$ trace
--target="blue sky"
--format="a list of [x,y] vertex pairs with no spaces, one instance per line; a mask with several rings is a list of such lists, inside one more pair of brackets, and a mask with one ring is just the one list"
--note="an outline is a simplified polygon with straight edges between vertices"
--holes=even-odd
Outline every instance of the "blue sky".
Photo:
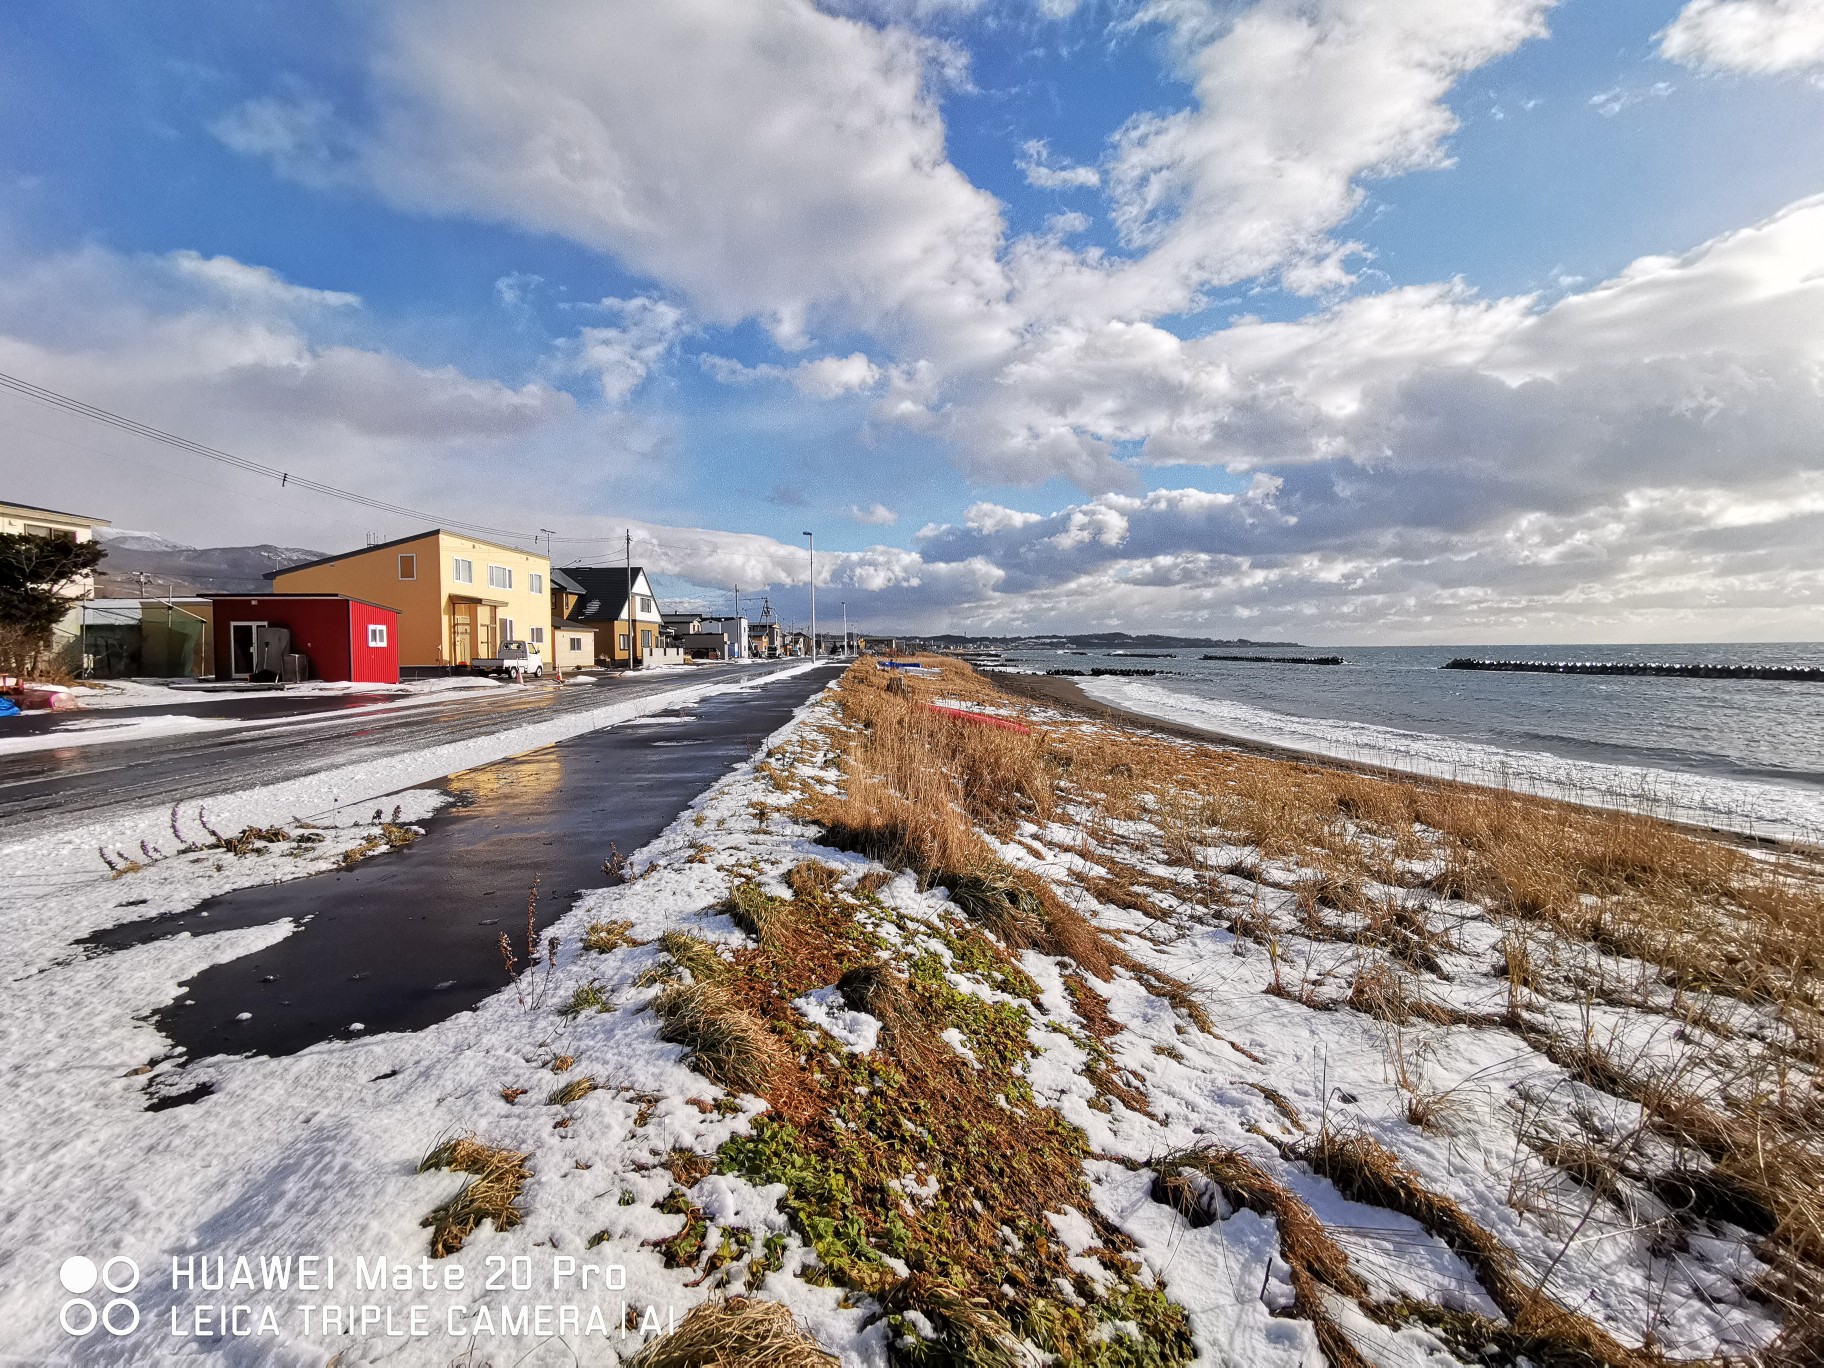
[[[818,533],[821,580],[885,626],[1166,628],[1335,640],[1612,639],[1819,635],[1819,466],[1802,435],[1817,420],[1819,192],[1824,191],[1824,17],[1787,0],[1405,0],[897,3],[683,0],[674,6],[554,5],[535,14],[455,1],[394,7],[79,3],[6,9],[0,26],[0,368],[257,459],[452,518],[561,534],[559,560],[596,554],[627,525],[678,593],[770,589],[789,612],[803,600],[800,530]],[[23,460],[7,496],[80,508],[193,543],[269,540],[330,550],[411,529],[366,510],[297,496],[4,399],[0,417]]]

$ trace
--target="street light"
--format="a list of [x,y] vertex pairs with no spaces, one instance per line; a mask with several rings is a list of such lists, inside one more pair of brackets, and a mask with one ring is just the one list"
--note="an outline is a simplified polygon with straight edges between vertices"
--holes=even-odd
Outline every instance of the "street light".
[[815,599],[815,552],[814,533],[810,531],[800,533],[809,540],[810,566],[810,623],[811,633],[810,654],[813,661],[817,655],[817,641]]

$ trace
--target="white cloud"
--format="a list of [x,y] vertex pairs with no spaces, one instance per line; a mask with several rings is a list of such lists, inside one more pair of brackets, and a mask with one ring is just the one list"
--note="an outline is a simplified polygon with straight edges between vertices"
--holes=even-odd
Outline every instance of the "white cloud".
[[468,215],[553,233],[614,254],[633,270],[665,282],[706,322],[726,324],[761,318],[783,346],[803,347],[825,319],[864,326],[890,323],[901,332],[981,327],[981,312],[1006,292],[995,254],[1002,234],[998,205],[950,165],[928,78],[954,72],[954,53],[912,32],[820,12],[804,0],[671,0],[665,5],[605,7],[582,0],[552,0],[504,25],[485,0],[416,0],[388,11],[371,70],[375,122],[347,138],[324,131],[334,117],[309,96],[254,100],[217,123],[219,136],[293,176],[358,180],[408,210]]
[[1588,104],[1604,117],[1613,117],[1630,107],[1649,99],[1662,99],[1672,94],[1675,88],[1672,83],[1661,81],[1648,86],[1633,88],[1615,87],[1590,97]]
[[247,265],[224,255],[206,258],[191,250],[178,250],[166,258],[177,275],[208,285],[235,300],[288,309],[311,308],[359,308],[361,301],[357,294],[302,287],[289,283],[269,268]]
[[723,384],[750,384],[766,381],[784,381],[809,398],[829,399],[875,388],[883,378],[883,372],[863,353],[857,352],[845,357],[827,356],[810,359],[788,367],[767,363],[750,366],[730,358],[706,353],[700,358],[703,368]]
[[1700,69],[1735,71],[1762,75],[1824,69],[1824,8],[1814,0],[1690,0],[1660,37],[1660,54],[1669,60]]
[[1047,142],[1043,138],[1026,141],[1017,164],[1029,185],[1044,189],[1097,188],[1102,183],[1098,170],[1088,166],[1053,163]]
[[670,303],[644,296],[628,299],[606,298],[597,307],[618,320],[617,326],[581,328],[569,349],[570,364],[575,371],[596,374],[604,399],[611,404],[622,403],[659,366],[685,330],[684,312]]
[[849,515],[855,522],[865,525],[892,525],[897,523],[899,515],[893,510],[878,502],[866,506],[850,505]]

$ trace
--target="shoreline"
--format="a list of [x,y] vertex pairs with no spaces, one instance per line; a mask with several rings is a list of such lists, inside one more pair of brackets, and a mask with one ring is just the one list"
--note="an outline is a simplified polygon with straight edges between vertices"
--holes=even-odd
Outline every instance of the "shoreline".
[[1356,773],[1372,777],[1441,786],[1465,781],[1440,779],[1369,762],[1355,761],[1237,736],[1166,719],[1103,702],[1088,695],[1071,677],[1025,674],[985,669],[980,672],[998,687],[1036,703],[1096,719],[1225,748],[1260,757]]
[[[1228,749],[1253,756],[1441,790],[1451,786],[1490,790],[1497,786],[1460,779],[1445,779],[1389,766],[1351,760],[1245,738],[1157,717],[1103,702],[1088,695],[1070,676],[1029,675],[983,668],[980,673],[1003,690],[1038,704],[1098,720]],[[1761,849],[1792,851],[1818,850],[1818,844],[1785,837],[1767,836],[1657,815],[1653,819],[1688,831]],[[1564,802],[1579,807],[1608,811],[1604,805],[1551,796],[1532,795],[1549,802]]]

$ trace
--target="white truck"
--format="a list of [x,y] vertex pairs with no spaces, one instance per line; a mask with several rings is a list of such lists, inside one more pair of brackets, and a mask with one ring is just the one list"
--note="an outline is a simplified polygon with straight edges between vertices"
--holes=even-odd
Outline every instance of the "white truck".
[[503,644],[498,655],[474,659],[470,662],[471,670],[477,673],[537,678],[542,676],[543,662],[539,645],[522,641],[511,641]]

